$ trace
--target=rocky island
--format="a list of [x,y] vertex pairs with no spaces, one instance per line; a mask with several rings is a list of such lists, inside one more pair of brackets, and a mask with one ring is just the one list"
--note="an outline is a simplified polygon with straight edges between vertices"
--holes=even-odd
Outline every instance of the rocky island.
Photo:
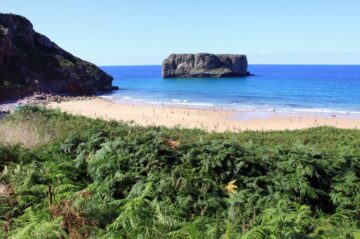
[[80,59],[59,47],[45,36],[35,31],[30,21],[21,16],[12,14],[0,14],[0,100],[22,96],[36,92],[58,93],[72,95],[92,95],[100,91],[112,90],[116,88],[112,86],[112,82],[113,78],[104,72],[95,65]]
[[167,58],[164,61],[162,65],[162,76],[165,78],[204,78],[208,77],[213,78],[226,77],[230,77],[249,76],[250,74],[247,70],[248,64],[246,55],[222,54],[216,54],[200,53],[198,54],[172,54]]

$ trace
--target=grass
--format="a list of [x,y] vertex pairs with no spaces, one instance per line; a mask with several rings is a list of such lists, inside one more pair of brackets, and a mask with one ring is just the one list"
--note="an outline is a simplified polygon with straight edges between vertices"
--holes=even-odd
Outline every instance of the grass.
[[0,196],[0,237],[9,238],[355,238],[360,237],[360,131],[323,127],[304,130],[290,131],[226,133],[207,133],[201,130],[171,129],[160,127],[143,127],[67,115],[61,112],[34,107],[25,107],[0,122],[1,127],[11,131],[14,125],[28,132],[22,137],[18,130],[13,140],[4,140],[0,144],[0,186],[8,192]]
[[51,134],[47,133],[41,133],[38,129],[27,122],[0,122],[0,143],[5,145],[8,144],[13,145],[20,144],[27,148],[33,148],[38,147],[45,144],[49,142],[52,138]]

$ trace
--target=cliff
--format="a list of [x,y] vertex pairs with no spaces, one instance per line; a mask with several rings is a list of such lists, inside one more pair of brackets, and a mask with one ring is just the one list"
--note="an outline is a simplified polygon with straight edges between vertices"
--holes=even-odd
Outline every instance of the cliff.
[[174,54],[170,55],[167,59],[165,59],[162,65],[162,76],[165,78],[183,78],[222,77],[230,77],[247,76],[251,74],[247,70],[248,65],[246,56],[242,55],[222,54],[218,55],[205,53],[201,53],[199,54]]
[[43,35],[34,31],[32,24],[26,18],[17,15],[0,13],[0,99],[3,99],[20,96],[36,91],[40,91],[54,93],[60,93],[72,95],[92,95],[99,91],[116,89],[112,85],[112,77],[108,75],[93,64],[80,59],[67,52]]

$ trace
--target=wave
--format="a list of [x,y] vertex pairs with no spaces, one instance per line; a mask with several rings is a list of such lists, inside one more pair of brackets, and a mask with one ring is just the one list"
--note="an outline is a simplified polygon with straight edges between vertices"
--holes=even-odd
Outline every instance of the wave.
[[192,103],[188,102],[170,102],[166,104],[173,105],[189,106],[198,107],[212,107],[216,106],[215,104],[203,102],[190,102]]
[[360,113],[359,111],[347,110],[334,109],[312,108],[294,108],[289,110],[300,113],[315,113],[326,114],[343,115],[360,115]]
[[114,99],[114,97],[110,95],[101,95],[98,97],[102,98],[107,99]]
[[185,103],[188,101],[184,99],[171,99],[171,102],[178,103]]

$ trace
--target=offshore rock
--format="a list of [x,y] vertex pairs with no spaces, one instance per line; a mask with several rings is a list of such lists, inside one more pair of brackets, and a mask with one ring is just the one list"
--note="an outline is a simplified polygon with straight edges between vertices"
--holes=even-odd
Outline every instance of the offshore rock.
[[230,77],[249,76],[250,74],[247,70],[248,64],[246,55],[222,54],[216,54],[201,53],[197,54],[172,54],[167,58],[164,61],[162,65],[162,76],[165,78],[204,78],[211,77],[209,78]]

